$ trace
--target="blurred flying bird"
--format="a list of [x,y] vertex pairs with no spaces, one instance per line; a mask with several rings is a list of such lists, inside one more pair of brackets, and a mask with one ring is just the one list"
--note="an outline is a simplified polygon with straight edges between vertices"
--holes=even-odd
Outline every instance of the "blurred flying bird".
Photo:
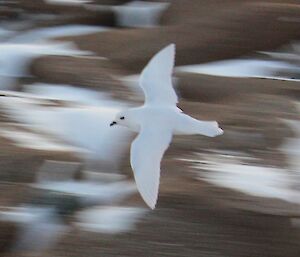
[[139,83],[145,94],[145,102],[143,106],[126,110],[117,114],[115,119],[110,125],[112,126],[117,124],[139,133],[139,134],[133,142],[131,146],[131,164],[138,190],[146,203],[151,209],[154,209],[157,201],[159,185],[160,171],[160,163],[164,153],[170,144],[173,134],[178,135],[187,135],[198,134],[213,137],[223,134],[223,130],[219,128],[217,121],[199,121],[183,113],[176,105],[179,102],[177,96],[172,86],[172,71],[174,66],[175,52],[175,44],[170,44],[154,56],[142,72],[140,78]]

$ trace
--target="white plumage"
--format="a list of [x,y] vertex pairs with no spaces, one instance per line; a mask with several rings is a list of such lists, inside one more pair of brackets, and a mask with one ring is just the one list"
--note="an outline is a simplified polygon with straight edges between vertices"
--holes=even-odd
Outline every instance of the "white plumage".
[[133,142],[131,148],[131,164],[138,190],[146,203],[150,208],[154,209],[156,204],[159,190],[160,164],[161,160],[171,141],[173,134],[188,135],[199,134],[211,137],[223,134],[223,130],[219,128],[217,121],[199,121],[183,113],[176,105],[178,99],[172,84],[172,72],[174,67],[175,51],[175,45],[171,44],[163,49],[152,58],[142,72],[140,79],[140,85],[144,92],[145,96],[145,102],[143,106],[126,110],[117,114],[115,121],[110,124],[113,125],[118,124],[140,133]]

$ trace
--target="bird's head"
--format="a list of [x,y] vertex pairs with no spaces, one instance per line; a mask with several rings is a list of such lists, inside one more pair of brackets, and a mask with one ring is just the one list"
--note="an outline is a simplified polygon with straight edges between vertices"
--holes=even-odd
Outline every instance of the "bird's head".
[[119,125],[128,127],[128,125],[130,121],[130,116],[127,111],[122,111],[118,113],[117,113],[114,120],[110,123],[110,126]]

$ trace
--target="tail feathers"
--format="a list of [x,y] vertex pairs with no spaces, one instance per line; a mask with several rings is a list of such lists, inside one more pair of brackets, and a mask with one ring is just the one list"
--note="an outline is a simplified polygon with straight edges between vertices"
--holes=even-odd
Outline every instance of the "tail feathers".
[[209,137],[215,137],[223,134],[224,132],[219,126],[217,122],[215,121],[198,121],[198,133]]
[[178,117],[178,122],[176,125],[175,130],[175,134],[181,134],[188,135],[199,134],[210,137],[215,137],[223,134],[223,130],[221,129],[216,121],[201,121],[184,114],[180,114]]

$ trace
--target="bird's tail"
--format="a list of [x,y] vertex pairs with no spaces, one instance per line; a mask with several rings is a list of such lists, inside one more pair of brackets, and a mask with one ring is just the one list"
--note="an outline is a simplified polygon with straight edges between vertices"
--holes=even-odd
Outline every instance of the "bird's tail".
[[199,134],[204,135],[210,137],[214,137],[220,135],[224,133],[222,129],[221,129],[216,121],[200,121],[193,118],[187,115],[183,114],[181,114],[178,120],[178,124],[176,125],[176,129],[175,133],[178,134],[191,135],[195,134]]
[[217,122],[215,121],[197,121],[198,125],[198,134],[204,135],[210,137],[215,137],[223,134],[224,132],[219,126]]

